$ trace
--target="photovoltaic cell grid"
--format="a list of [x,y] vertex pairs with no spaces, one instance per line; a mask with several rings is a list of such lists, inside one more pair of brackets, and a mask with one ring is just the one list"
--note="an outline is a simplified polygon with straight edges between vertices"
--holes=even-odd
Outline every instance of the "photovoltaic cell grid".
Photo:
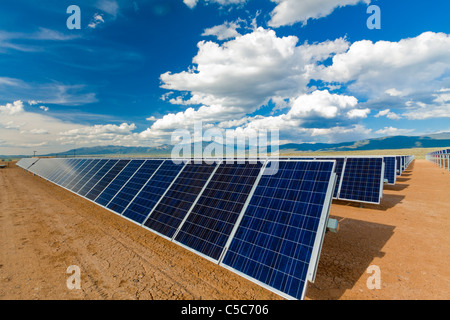
[[118,174],[129,162],[131,160],[119,160],[117,161],[116,161],[108,172],[108,173],[104,175],[101,179],[89,192],[85,197],[91,200],[95,200],[97,197],[109,184]]
[[144,164],[145,160],[131,160],[128,164],[113,180],[105,189],[95,200],[96,203],[103,206],[107,206],[114,197],[129,180],[138,169]]
[[364,158],[347,158],[345,165],[346,167],[342,179],[338,197],[339,199],[352,201],[356,200],[360,202],[373,203],[379,204],[382,196],[382,191],[384,176],[384,167],[383,158]]
[[[333,198],[339,200],[343,200],[355,202],[379,204],[381,200],[384,180],[384,172],[383,157],[377,156],[358,156],[354,157],[344,156],[329,157],[319,156],[313,158],[316,160],[336,160],[336,167],[335,171],[337,176],[337,180],[333,194]],[[372,165],[373,159],[379,159],[374,161],[381,164],[378,166]],[[290,158],[291,159],[303,159],[300,157]],[[356,160],[349,160],[350,159],[358,159]]]
[[[274,291],[287,297],[303,298],[305,281],[311,280],[311,270],[315,270],[321,243],[319,239],[325,225],[323,218],[327,218],[334,182],[327,180],[333,173],[334,161],[280,162],[278,176],[262,176],[263,163],[226,164],[188,164],[176,165],[168,160],[70,159],[46,159],[34,170],[47,180],[51,175],[54,181],[60,181],[88,199],[99,203],[137,223],[145,222],[144,226],[161,234],[204,256],[220,263],[221,258],[226,257],[227,266]],[[227,245],[234,249],[233,254],[245,255],[245,251],[239,252],[236,241],[251,241],[248,231],[255,227],[255,223],[247,225],[247,232],[242,234],[241,225],[246,226],[249,217],[254,218],[279,211],[272,219],[262,219],[268,241],[257,242],[265,252],[260,260],[256,260],[256,265],[272,268],[270,274],[263,272],[256,274],[252,271],[239,271],[237,266],[228,258]],[[275,260],[267,258],[278,247],[283,249]],[[138,219],[127,216],[125,212],[139,213]],[[288,253],[293,255],[291,260],[285,260]],[[323,193],[326,184],[329,193]],[[257,237],[257,241],[265,238]]]
[[300,299],[304,297],[307,279],[313,280],[315,262],[312,261],[314,248],[320,247],[325,229],[335,176],[333,172],[334,162],[328,161],[320,162],[279,162],[280,169],[276,175],[263,175],[257,187],[228,250],[223,260],[223,264],[288,296]]
[[180,175],[154,210],[145,222],[144,226],[167,237],[172,238],[194,202],[207,182],[212,173],[218,164],[208,164],[204,163],[200,164],[192,163],[188,163]]
[[138,223],[142,223],[174,179],[183,168],[185,164],[176,164],[170,160],[165,160],[163,164],[159,168],[146,183],[139,193],[132,201],[123,213],[123,216],[127,217]]
[[383,160],[385,164],[385,166],[384,179],[387,180],[388,184],[394,185],[396,181],[396,175],[397,177],[396,170],[397,166],[396,165],[396,158],[397,157],[394,156],[390,157],[384,157]]
[[175,238],[176,241],[214,260],[218,260],[223,250],[228,238],[261,169],[262,165],[260,162],[254,164],[250,163],[240,164],[234,164],[222,163],[214,174],[211,180],[208,184]]
[[82,196],[86,196],[86,195],[103,177],[117,162],[119,160],[107,160],[103,165],[98,171],[93,173],[90,178],[79,191],[78,194]]
[[106,207],[117,213],[122,214],[134,198],[140,191],[145,184],[146,184],[148,180],[156,171],[163,162],[165,160],[146,160],[144,164],[136,171],[130,179],[113,198]]
[[[338,182],[339,182],[343,173],[344,165],[346,160],[344,157],[338,158],[321,158],[323,157],[317,159],[326,160],[335,160],[336,162],[335,171],[337,179]],[[333,193],[333,198],[337,198],[338,197],[339,187],[340,185],[338,184],[340,183],[336,183]]]

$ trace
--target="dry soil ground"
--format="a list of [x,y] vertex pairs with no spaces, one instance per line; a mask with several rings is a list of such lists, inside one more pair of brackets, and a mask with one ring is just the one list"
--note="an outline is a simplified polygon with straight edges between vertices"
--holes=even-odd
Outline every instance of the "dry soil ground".
[[[22,299],[281,299],[280,297],[100,207],[17,167],[0,169],[0,300]],[[439,299],[446,300],[450,298],[450,173],[424,160],[416,160],[397,182],[396,186],[386,186],[381,205],[365,205],[362,209],[358,204],[334,201],[331,210],[331,216],[339,220],[340,232],[326,234],[315,283],[309,285],[306,298],[314,300],[333,299]],[[70,275],[66,271],[70,265],[80,266],[81,274],[81,290],[68,290],[66,283]],[[372,274],[366,271],[373,265],[378,266],[380,271],[381,289],[367,288],[367,281]]]

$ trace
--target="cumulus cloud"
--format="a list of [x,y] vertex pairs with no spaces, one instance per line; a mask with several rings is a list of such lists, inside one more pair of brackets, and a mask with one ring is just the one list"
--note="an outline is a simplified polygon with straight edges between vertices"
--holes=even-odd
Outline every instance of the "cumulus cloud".
[[277,5],[271,14],[271,19],[269,22],[269,26],[274,27],[289,25],[299,22],[306,24],[309,19],[318,19],[329,15],[337,8],[362,3],[369,4],[371,0],[270,0],[273,2],[277,3]]
[[202,35],[203,36],[213,36],[217,37],[218,40],[225,40],[227,39],[234,38],[240,35],[237,31],[237,30],[240,26],[235,22],[226,22],[221,25],[220,25],[205,29]]
[[382,92],[386,92],[392,96],[405,96],[418,90],[435,90],[437,85],[442,86],[442,81],[448,81],[450,74],[450,36],[443,33],[426,32],[414,38],[403,39],[397,42],[382,41],[374,42],[367,40],[358,41],[353,43],[346,52],[336,54],[332,59],[332,65],[319,68],[316,77],[325,81],[346,83],[351,82],[349,89],[354,92],[365,93],[371,96],[377,96]]
[[402,118],[413,119],[427,119],[439,117],[448,117],[449,112],[448,93],[445,89],[450,85],[450,36],[444,33],[425,32],[416,37],[404,39],[397,42],[383,41],[374,42],[366,40],[354,42],[346,52],[339,53],[333,56],[331,66],[317,65],[315,71],[311,72],[312,78],[335,84],[337,83],[347,85],[347,92],[367,99],[367,105],[380,109],[386,104],[397,112],[389,110],[384,113],[385,107],[375,116],[379,117],[384,116],[390,119],[395,120]]
[[0,106],[0,135],[4,142],[0,147],[0,154],[30,154],[31,152],[28,148],[35,147],[39,147],[39,153],[43,154],[58,151],[64,151],[70,148],[85,146],[106,145],[141,145],[145,142],[147,145],[154,142],[141,139],[139,133],[134,132],[137,125],[124,123],[119,125],[113,124],[84,125],[62,120],[44,113],[33,112],[33,108],[27,109],[22,101],[16,101]]
[[7,116],[11,116],[19,114],[25,111],[24,110],[23,102],[19,100],[17,101],[12,102],[14,103],[8,103],[5,105],[0,105],[0,115],[1,113],[3,119],[7,117]]
[[328,58],[335,53],[344,51],[349,47],[345,39],[338,39],[317,44],[304,44],[297,46],[298,38],[294,36],[278,37],[274,31],[259,27],[252,32],[235,38],[220,45],[211,41],[202,41],[198,43],[198,53],[193,59],[194,66],[188,70],[175,74],[168,72],[161,75],[162,87],[172,91],[186,92],[190,94],[187,98],[183,95],[179,95],[169,101],[174,104],[187,105],[202,105],[210,107],[212,112],[217,111],[218,119],[224,113],[228,113],[232,109],[237,112],[234,117],[242,116],[253,112],[273,98],[281,99],[290,98],[296,95],[307,91],[307,85],[310,79],[308,73],[314,64]]
[[100,24],[105,22],[103,18],[103,15],[101,14],[95,13],[91,21],[88,26],[90,28],[94,29]]
[[378,118],[380,117],[384,117],[384,116],[392,120],[397,120],[401,119],[401,116],[393,112],[389,109],[384,109],[386,110],[379,111],[374,117]]
[[375,133],[381,135],[385,136],[389,136],[402,135],[410,133],[414,131],[414,129],[400,129],[392,127],[383,127],[385,128],[376,131]]

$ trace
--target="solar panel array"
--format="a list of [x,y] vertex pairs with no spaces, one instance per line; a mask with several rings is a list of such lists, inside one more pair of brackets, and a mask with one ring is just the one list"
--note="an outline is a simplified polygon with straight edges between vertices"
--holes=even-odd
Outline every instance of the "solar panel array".
[[380,204],[383,194],[384,184],[394,185],[398,178],[414,159],[412,155],[405,156],[387,155],[385,156],[321,156],[291,157],[288,159],[307,159],[314,160],[327,159],[336,161],[336,168],[337,182],[333,194],[333,198],[337,200],[343,200],[362,203]]
[[[333,199],[342,200],[364,203],[380,204],[383,193],[383,188],[385,177],[385,164],[383,156],[336,156],[332,157],[326,156],[317,156],[312,158],[316,160],[324,159],[336,161],[336,168],[337,182],[333,194]],[[302,159],[302,157],[293,157],[289,159]]]
[[450,149],[445,149],[437,151],[428,153],[427,152],[426,159],[434,163],[439,166],[439,167],[445,169],[446,167],[449,172],[450,170]]
[[40,159],[33,164],[27,159],[22,159],[18,165],[36,175],[40,176],[170,240],[287,298],[304,299],[307,281],[314,281],[336,179],[335,168],[336,161],[324,160],[277,160],[273,159],[256,162],[249,161],[230,163],[224,160],[212,163],[188,161],[176,163],[169,159]]

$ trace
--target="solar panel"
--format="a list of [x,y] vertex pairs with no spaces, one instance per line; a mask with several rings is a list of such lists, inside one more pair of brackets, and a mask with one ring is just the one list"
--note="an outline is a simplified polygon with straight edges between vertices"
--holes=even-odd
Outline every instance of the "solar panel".
[[87,173],[92,169],[92,166],[99,160],[93,159],[87,159],[85,163],[84,163],[79,167],[77,169],[74,173],[63,180],[59,179],[56,183],[70,190],[78,183],[80,179],[82,179],[85,175]]
[[184,167],[184,164],[176,164],[170,160],[166,160],[150,178],[134,199],[130,203],[127,208],[123,211],[122,215],[138,223],[142,223],[158,201],[165,192],[171,183]]
[[133,199],[140,191],[149,179],[154,174],[164,161],[165,160],[146,160],[146,161],[115,196],[106,207],[117,213],[121,214],[128,206]]
[[280,161],[278,172],[273,175],[263,175],[260,180],[237,228],[234,237],[230,238],[229,247],[221,264],[235,271],[247,278],[285,297],[300,299],[304,297],[307,279],[313,282],[326,226],[335,181],[334,166],[334,161]]
[[103,178],[86,194],[86,198],[90,199],[91,200],[95,200],[97,197],[109,184],[122,170],[129,162],[131,160],[118,160]]
[[[336,176],[335,170],[336,162],[327,160],[311,161],[285,160],[253,163],[248,161],[241,163],[228,163],[223,160],[220,164],[194,163],[176,164],[169,160],[155,159],[147,160],[91,159],[47,159],[33,169],[44,176],[50,177],[57,182],[118,214],[155,232],[196,253],[256,282],[277,293],[289,298],[303,298],[307,281],[313,281],[322,243]],[[273,164],[277,164],[278,171],[268,174]]]
[[[340,182],[344,168],[344,166],[346,159],[345,157],[317,157],[314,159],[327,160],[332,160],[336,161],[335,170],[337,181]],[[334,188],[333,194],[333,198],[337,198],[340,185],[340,183],[336,183],[335,190]]]
[[384,165],[382,157],[350,157],[346,159],[345,167],[338,195],[338,199],[345,200],[356,201],[366,203],[374,203],[379,204],[382,196],[382,191],[384,179]]
[[145,160],[131,160],[128,164],[103,191],[95,200],[95,202],[103,206],[107,206],[112,199],[126,184],[129,180],[145,162]]
[[76,193],[78,193],[83,187],[92,177],[95,174],[103,167],[108,160],[104,159],[100,160],[94,160],[94,162],[90,164],[91,170],[90,170],[73,186],[71,190]]
[[79,195],[84,196],[100,181],[103,177],[118,161],[119,160],[106,160],[106,161],[102,167],[95,173],[92,176],[78,192]]
[[68,160],[62,159],[57,159],[57,162],[53,171],[49,174],[48,179],[48,180],[53,182],[56,177],[64,170],[65,166],[64,166],[67,161]]
[[203,188],[209,179],[214,170],[217,166],[216,164],[196,163],[188,163],[181,173],[160,202],[151,213],[151,214],[144,223],[144,226],[168,238],[172,238],[174,234]]
[[83,165],[84,161],[83,159],[65,159],[63,160],[62,160],[57,172],[53,175],[51,181],[58,184],[59,185],[64,186],[64,183],[70,179],[75,175],[79,167]]
[[220,257],[226,242],[240,213],[257,177],[261,170],[262,165],[259,163],[250,163],[237,163],[233,164],[225,163],[220,164],[217,170],[202,193],[192,210],[184,221],[175,237],[175,241],[188,248],[195,251],[208,258],[217,261]]
[[394,156],[384,156],[383,160],[385,164],[384,179],[386,179],[388,183],[389,184],[394,185],[396,181],[396,175],[397,177],[396,170],[396,157]]

